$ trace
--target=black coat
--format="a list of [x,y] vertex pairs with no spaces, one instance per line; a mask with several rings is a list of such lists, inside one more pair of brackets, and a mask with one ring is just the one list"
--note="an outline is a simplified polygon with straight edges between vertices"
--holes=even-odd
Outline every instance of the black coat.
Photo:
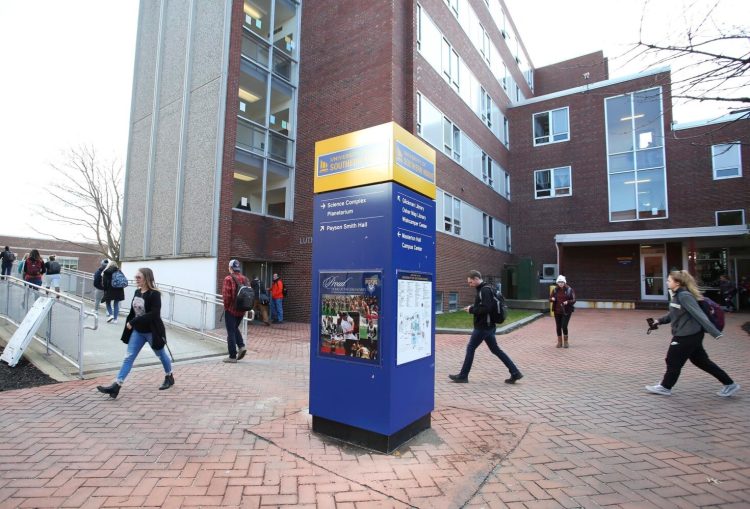
[[[126,323],[121,338],[124,343],[128,344],[133,329],[143,333],[152,333],[152,347],[155,351],[163,349],[166,343],[166,336],[164,324],[160,316],[161,302],[161,296],[159,291],[153,290],[149,290],[142,294],[140,290],[136,290],[133,300],[137,297],[143,297],[145,313],[137,317],[131,300],[131,309],[126,319]],[[127,324],[131,325],[132,329],[128,329]]]
[[104,294],[101,302],[116,301],[123,301],[125,297],[124,296],[124,288],[115,288],[111,286],[112,279],[112,275],[118,268],[111,263],[102,273],[102,285],[104,289]]

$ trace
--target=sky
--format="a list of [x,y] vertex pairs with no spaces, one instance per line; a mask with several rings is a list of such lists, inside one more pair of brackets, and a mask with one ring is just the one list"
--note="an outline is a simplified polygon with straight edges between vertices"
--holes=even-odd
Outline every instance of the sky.
[[[137,0],[42,0],[35,2],[24,0],[0,0],[0,61],[4,65],[0,81],[0,191],[0,234],[44,238],[43,232],[53,232],[70,239],[79,239],[79,234],[51,222],[36,210],[49,199],[44,187],[55,186],[57,175],[50,165],[64,162],[64,153],[75,146],[90,145],[105,159],[116,159],[125,165],[132,84],[138,5]],[[695,19],[693,15],[716,3],[715,19],[721,24],[750,27],[750,10],[744,0],[536,0],[505,0],[534,66],[539,67],[602,49],[609,60],[610,78],[641,72],[649,67],[649,61],[630,62],[623,55],[638,39],[640,26],[644,27],[644,35],[661,42],[680,33],[681,29]],[[689,107],[675,105],[675,121],[684,122],[717,117],[727,112],[726,105],[713,103]]]

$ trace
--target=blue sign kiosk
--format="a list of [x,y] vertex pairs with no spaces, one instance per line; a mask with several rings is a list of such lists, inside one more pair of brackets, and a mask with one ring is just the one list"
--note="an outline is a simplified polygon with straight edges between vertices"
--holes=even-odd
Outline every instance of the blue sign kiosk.
[[311,354],[309,404],[314,431],[383,452],[390,452],[421,431],[430,427],[434,400],[434,331],[435,237],[435,150],[392,122],[315,143],[316,155],[312,273]]

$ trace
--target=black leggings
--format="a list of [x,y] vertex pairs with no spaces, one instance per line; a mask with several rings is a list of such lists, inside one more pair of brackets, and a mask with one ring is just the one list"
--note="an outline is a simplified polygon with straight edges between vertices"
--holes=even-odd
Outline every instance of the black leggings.
[[565,315],[556,313],[554,314],[556,325],[556,332],[558,336],[564,335],[568,336],[568,324],[571,317],[570,313]]
[[668,350],[666,358],[667,370],[661,383],[663,387],[670,389],[676,384],[684,364],[689,360],[696,366],[717,378],[724,385],[729,385],[734,382],[721,368],[711,361],[702,345],[702,341],[705,333],[701,331],[695,334],[686,336],[673,337],[672,342]]

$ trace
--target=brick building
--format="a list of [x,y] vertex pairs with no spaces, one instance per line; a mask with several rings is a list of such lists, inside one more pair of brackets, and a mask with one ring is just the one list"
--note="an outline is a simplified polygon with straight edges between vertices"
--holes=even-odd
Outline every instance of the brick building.
[[96,244],[74,243],[50,239],[7,236],[0,236],[0,250],[7,246],[16,254],[17,260],[22,260],[24,255],[34,249],[38,250],[42,258],[47,262],[49,255],[56,255],[56,260],[65,268],[93,273],[98,268],[103,257],[97,250]]
[[[314,142],[393,120],[437,149],[437,310],[448,311],[472,300],[464,275],[472,267],[505,284],[506,293],[524,297],[543,297],[547,283],[541,268],[560,264],[584,299],[638,303],[667,298],[651,266],[661,259],[663,267],[690,264],[697,271],[705,254],[718,255],[728,271],[749,256],[744,213],[750,192],[739,152],[748,149],[732,143],[748,140],[748,120],[683,128],[671,125],[670,71],[662,69],[627,78],[610,78],[605,57],[600,52],[535,70],[502,0],[345,1],[235,0],[201,2],[141,1],[127,167],[122,256],[126,264],[148,260],[161,282],[204,291],[217,291],[230,258],[239,258],[247,275],[257,274],[267,282],[278,271],[291,288],[284,315],[295,321],[309,317]],[[654,207],[620,197],[620,188],[639,187],[641,170],[657,176],[661,167],[664,203]],[[661,129],[642,136],[633,106],[647,90],[645,101]],[[613,128],[609,136],[606,112],[624,109],[628,102],[631,131]],[[646,145],[608,153],[608,140],[624,140],[630,132]],[[521,287],[515,266],[533,267],[533,280]],[[624,168],[625,161],[639,157],[662,166]],[[656,184],[631,191],[659,194]],[[702,147],[691,137],[703,133],[708,139]],[[599,278],[612,276],[618,284],[602,285]],[[704,192],[679,195],[700,185]],[[729,166],[711,169],[712,160]]]

